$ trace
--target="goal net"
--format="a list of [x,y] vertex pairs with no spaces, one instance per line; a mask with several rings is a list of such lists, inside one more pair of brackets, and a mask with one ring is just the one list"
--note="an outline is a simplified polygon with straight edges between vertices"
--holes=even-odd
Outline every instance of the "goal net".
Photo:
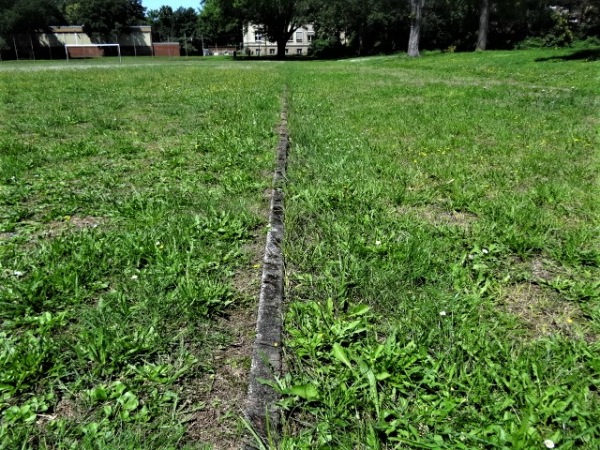
[[120,63],[121,61],[121,53],[120,44],[65,44],[65,52],[67,61],[74,58],[97,58],[107,56],[118,56]]

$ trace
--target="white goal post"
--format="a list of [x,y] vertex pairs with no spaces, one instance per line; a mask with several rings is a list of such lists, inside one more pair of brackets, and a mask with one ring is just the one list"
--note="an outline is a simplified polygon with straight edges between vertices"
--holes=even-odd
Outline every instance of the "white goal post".
[[66,58],[67,62],[69,59],[69,48],[86,48],[109,47],[117,47],[118,56],[119,58],[119,62],[123,61],[122,60],[121,55],[120,44],[65,44],[65,48]]

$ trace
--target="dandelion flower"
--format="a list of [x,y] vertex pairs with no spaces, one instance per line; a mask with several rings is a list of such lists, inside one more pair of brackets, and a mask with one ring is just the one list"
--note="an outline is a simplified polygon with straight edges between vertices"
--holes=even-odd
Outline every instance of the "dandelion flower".
[[375,243],[376,246],[379,246],[383,243],[379,240],[376,240]]
[[446,311],[440,311],[439,314],[441,316],[445,316],[447,315]]
[[545,442],[544,443],[545,447],[551,449],[551,448],[555,448],[555,444],[552,439],[547,439],[543,441]]

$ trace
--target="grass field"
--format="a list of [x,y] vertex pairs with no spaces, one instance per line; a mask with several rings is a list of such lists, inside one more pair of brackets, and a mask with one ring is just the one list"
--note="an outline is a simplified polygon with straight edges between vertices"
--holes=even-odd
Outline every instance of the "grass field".
[[250,70],[235,66],[170,65],[97,67],[83,64],[71,66],[45,63],[33,65],[6,65],[11,69],[0,73],[0,308],[0,448],[200,448],[211,442],[227,447],[238,440],[237,421],[245,394],[256,296],[268,201],[264,193],[269,185],[280,105],[277,75],[263,69]]
[[562,61],[556,52],[497,52],[484,54],[433,55],[417,60],[390,57],[291,68],[290,131],[294,140],[289,169],[286,256],[290,302],[287,324],[290,373],[282,382],[288,416],[284,445],[290,448],[542,448],[551,441],[559,448],[597,448],[600,441],[600,342],[600,214],[599,156],[600,66],[598,62]]
[[258,256],[264,241],[266,192],[271,179],[281,92],[288,86],[291,147],[286,201],[287,339],[285,345],[288,371],[279,384],[285,417],[280,448],[544,448],[552,442],[559,448],[596,448],[600,437],[600,217],[598,171],[600,164],[600,62],[560,59],[568,50],[429,55],[414,61],[399,56],[328,62],[189,61],[140,64],[140,59],[118,64],[2,63],[0,75],[0,448],[234,448],[242,429],[236,426],[245,389],[259,275]]

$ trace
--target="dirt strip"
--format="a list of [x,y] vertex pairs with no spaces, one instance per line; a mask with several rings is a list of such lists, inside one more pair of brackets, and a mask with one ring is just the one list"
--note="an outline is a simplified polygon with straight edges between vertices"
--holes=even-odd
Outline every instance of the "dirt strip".
[[246,449],[256,448],[256,437],[266,438],[278,427],[279,415],[275,404],[278,399],[278,393],[264,381],[275,381],[276,377],[280,376],[282,364],[281,345],[282,338],[284,263],[282,248],[284,232],[284,188],[289,138],[287,124],[287,93],[284,91],[279,134],[280,138],[277,150],[277,165],[274,173],[270,209],[269,225],[263,261],[263,268],[256,329],[257,333],[253,351],[247,400],[245,412],[246,419],[256,434],[249,443],[245,444]]

